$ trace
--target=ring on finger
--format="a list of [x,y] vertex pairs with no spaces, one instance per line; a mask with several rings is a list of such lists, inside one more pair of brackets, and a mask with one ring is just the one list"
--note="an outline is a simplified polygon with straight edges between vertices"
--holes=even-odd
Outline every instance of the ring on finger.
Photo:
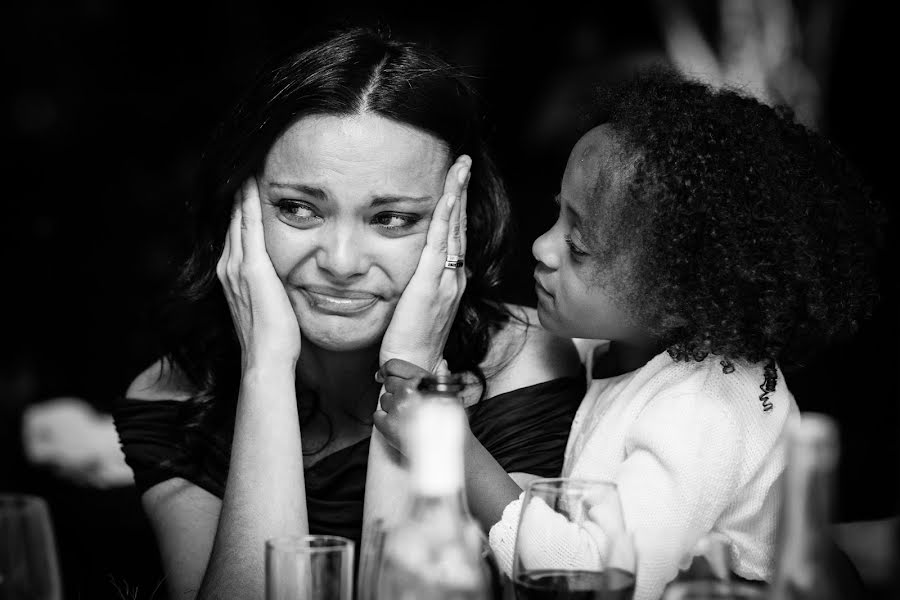
[[463,255],[448,254],[446,258],[444,268],[456,269],[464,266],[465,262]]

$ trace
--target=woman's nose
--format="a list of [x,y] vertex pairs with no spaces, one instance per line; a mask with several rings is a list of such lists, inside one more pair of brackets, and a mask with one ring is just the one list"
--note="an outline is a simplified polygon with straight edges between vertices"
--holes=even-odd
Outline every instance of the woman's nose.
[[551,269],[557,269],[560,263],[558,250],[554,242],[554,238],[553,234],[556,228],[555,226],[549,230],[535,240],[532,246],[532,251],[533,255],[538,262]]
[[336,228],[324,232],[316,258],[318,266],[336,280],[347,280],[365,274],[368,269],[369,262],[360,236],[355,235],[353,231]]

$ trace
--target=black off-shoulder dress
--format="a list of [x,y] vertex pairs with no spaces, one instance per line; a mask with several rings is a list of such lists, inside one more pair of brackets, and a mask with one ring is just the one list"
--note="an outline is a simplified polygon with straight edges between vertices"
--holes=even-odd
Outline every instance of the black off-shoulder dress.
[[[584,374],[553,380],[518,389],[490,398],[467,409],[471,431],[507,472],[523,472],[545,477],[559,477],[572,419],[585,392],[586,384]],[[180,476],[219,497],[223,497],[229,464],[231,431],[194,430],[193,435],[199,436],[202,458],[187,453],[184,447],[184,431],[183,402],[174,400],[149,401],[124,398],[114,407],[113,415],[127,462],[134,472],[137,488],[142,493],[159,482]],[[360,541],[365,483],[370,439],[366,438],[355,444],[332,453],[305,470],[306,491],[310,533],[337,535]]]

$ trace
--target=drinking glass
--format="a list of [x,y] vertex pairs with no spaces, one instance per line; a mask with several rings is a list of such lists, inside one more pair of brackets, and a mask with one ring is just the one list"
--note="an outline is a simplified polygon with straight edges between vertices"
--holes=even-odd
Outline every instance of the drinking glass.
[[48,508],[45,501],[40,497],[21,494],[0,494],[0,600],[60,600],[62,596],[56,546]]
[[616,484],[607,481],[563,478],[533,480],[527,487],[523,499],[514,553],[512,578],[516,596],[520,600],[580,599],[589,600],[631,600],[634,594],[637,560],[632,536],[625,526]]
[[266,600],[351,600],[353,592],[354,552],[355,545],[353,541],[339,536],[317,535],[302,536],[288,536],[273,538],[266,541],[265,567],[266,571]]
[[745,582],[741,582],[718,580],[696,580],[674,582],[668,585],[661,600],[762,600],[767,597],[767,586],[760,584],[752,584]]

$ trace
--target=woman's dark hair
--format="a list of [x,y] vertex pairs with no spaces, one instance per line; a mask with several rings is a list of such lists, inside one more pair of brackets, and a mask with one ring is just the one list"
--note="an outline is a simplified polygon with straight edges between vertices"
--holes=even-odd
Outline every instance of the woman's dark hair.
[[884,214],[855,168],[829,140],[795,122],[789,110],[771,107],[731,90],[717,90],[686,80],[665,67],[653,67],[600,91],[600,112],[592,124],[607,123],[618,148],[618,164],[633,173],[622,195],[612,208],[593,207],[592,242],[604,263],[618,256],[631,258],[620,263],[628,271],[624,293],[640,321],[649,324],[675,360],[699,360],[718,354],[726,373],[734,368],[731,361],[739,359],[766,363],[764,393],[775,390],[775,363],[796,368],[831,341],[853,333],[861,320],[869,316],[877,299],[876,260]]
[[468,191],[468,247],[466,262],[471,274],[447,343],[446,356],[451,370],[472,372],[485,381],[479,365],[485,357],[492,332],[510,317],[498,299],[509,211],[505,189],[484,144],[478,98],[466,75],[424,45],[397,41],[376,30],[357,28],[341,30],[315,45],[283,51],[264,66],[244,96],[220,124],[204,156],[199,191],[190,208],[195,246],[180,275],[172,299],[163,314],[167,357],[190,381],[198,392],[190,404],[196,413],[195,424],[209,418],[217,422],[232,417],[239,382],[240,349],[215,267],[221,253],[236,190],[247,177],[259,171],[268,152],[280,133],[307,115],[352,115],[372,113],[432,134],[447,145],[452,159],[464,152],[474,159]]

